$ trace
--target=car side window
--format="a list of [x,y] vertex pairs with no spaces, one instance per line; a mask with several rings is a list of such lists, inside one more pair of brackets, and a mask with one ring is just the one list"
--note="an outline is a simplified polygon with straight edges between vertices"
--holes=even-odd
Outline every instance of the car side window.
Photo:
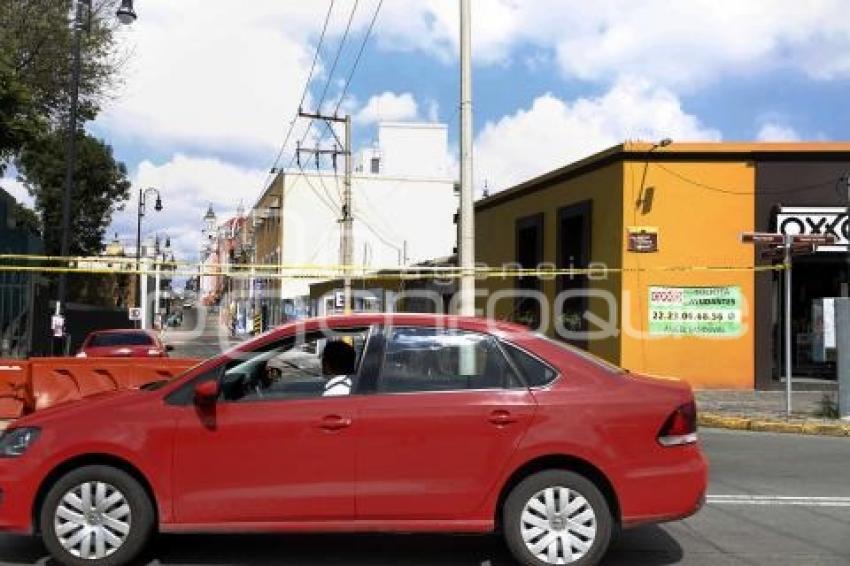
[[392,328],[389,332],[378,389],[379,393],[394,393],[491,389],[499,389],[519,386],[517,378],[501,351],[495,339],[486,335],[454,329],[426,328]]
[[252,352],[228,363],[220,380],[221,399],[226,402],[246,402],[270,400],[299,399],[351,395],[355,388],[358,370],[368,335],[367,329],[326,334],[322,333],[309,334],[298,340],[288,340],[285,344],[258,352]]
[[547,385],[555,379],[557,372],[549,366],[535,357],[527,353],[521,349],[507,343],[502,343],[503,347],[505,351],[522,375],[526,383],[530,387],[539,387]]

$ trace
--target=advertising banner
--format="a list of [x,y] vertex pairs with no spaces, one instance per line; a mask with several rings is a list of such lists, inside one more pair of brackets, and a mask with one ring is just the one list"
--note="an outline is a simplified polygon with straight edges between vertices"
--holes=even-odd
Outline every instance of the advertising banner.
[[668,287],[652,286],[649,290],[649,335],[666,336],[734,337],[740,335],[742,330],[742,300],[740,287],[735,286],[719,287]]

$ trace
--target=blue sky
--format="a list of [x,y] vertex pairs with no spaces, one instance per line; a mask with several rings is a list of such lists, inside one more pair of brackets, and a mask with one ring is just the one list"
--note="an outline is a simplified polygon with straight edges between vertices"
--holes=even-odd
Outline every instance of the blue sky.
[[[850,80],[850,28],[844,25],[845,3],[840,0],[753,0],[746,2],[647,0],[638,3],[621,0],[472,0],[475,72],[476,185],[498,190],[626,139],[723,140],[843,140],[850,125],[850,112],[844,103]],[[163,193],[166,211],[146,217],[146,232],[168,233],[184,258],[197,252],[201,217],[210,201],[224,215],[234,211],[240,200],[249,207],[262,190],[266,174],[295,112],[330,1],[251,0],[238,6],[222,0],[138,1],[139,21],[121,33],[121,47],[131,56],[122,83],[91,130],[111,143],[117,156],[128,164],[135,187],[157,186]],[[355,117],[355,144],[370,143],[377,120],[437,120],[450,124],[450,148],[456,150],[458,121],[457,1],[447,0],[385,0],[370,42],[342,106]],[[336,0],[305,107],[312,110],[327,78],[355,0]],[[328,96],[335,101],[379,0],[360,0]],[[133,205],[115,217],[114,230],[130,242],[134,233]],[[20,196],[20,187],[6,180],[2,184]],[[302,133],[305,124],[298,120],[295,132]]]

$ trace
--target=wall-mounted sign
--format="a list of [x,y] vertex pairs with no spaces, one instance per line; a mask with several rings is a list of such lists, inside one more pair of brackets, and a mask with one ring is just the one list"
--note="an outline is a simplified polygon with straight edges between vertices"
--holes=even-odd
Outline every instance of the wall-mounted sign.
[[142,318],[142,309],[138,307],[130,307],[128,310],[128,316],[130,321],[140,321]]
[[654,227],[628,227],[628,246],[627,248],[629,252],[644,253],[658,252],[658,229]]
[[777,231],[783,234],[796,235],[800,234],[811,235],[831,235],[837,238],[837,245],[818,246],[817,251],[830,251],[847,252],[849,226],[846,207],[782,207],[777,215]]
[[740,336],[742,329],[742,299],[740,287],[735,286],[721,287],[670,287],[652,286],[649,290],[649,334],[659,336],[680,336],[729,337]]

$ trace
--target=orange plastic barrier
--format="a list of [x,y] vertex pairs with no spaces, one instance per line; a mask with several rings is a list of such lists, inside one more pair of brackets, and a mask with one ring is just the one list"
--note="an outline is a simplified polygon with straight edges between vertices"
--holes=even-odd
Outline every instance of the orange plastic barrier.
[[13,419],[28,413],[61,403],[79,399],[102,392],[133,388],[149,383],[174,377],[200,361],[194,359],[146,358],[39,358],[25,361],[11,360],[0,360],[0,419]]

